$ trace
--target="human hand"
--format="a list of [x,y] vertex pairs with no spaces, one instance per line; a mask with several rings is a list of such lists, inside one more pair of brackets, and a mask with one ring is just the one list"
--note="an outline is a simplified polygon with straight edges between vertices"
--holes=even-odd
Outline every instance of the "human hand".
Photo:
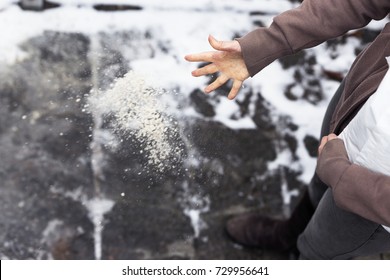
[[232,41],[217,41],[211,34],[208,38],[209,44],[216,50],[194,54],[189,54],[185,56],[185,60],[192,62],[211,62],[208,65],[192,71],[192,75],[196,77],[220,72],[218,78],[204,89],[205,93],[210,93],[224,84],[231,79],[233,82],[232,87],[228,95],[228,99],[234,99],[242,86],[244,81],[249,77],[249,73],[247,69],[241,53],[241,48],[238,42],[234,40]]
[[318,149],[318,155],[320,155],[321,154],[324,147],[326,143],[332,140],[337,139],[337,135],[332,133],[333,134],[330,134],[326,136],[322,137],[319,148]]
[[344,142],[341,138],[339,138],[334,134],[329,134],[328,136],[324,136],[321,140],[321,142],[318,150],[319,154],[317,161],[316,172],[321,181],[332,188],[336,186],[344,172],[352,163],[350,162],[347,151],[345,147]]

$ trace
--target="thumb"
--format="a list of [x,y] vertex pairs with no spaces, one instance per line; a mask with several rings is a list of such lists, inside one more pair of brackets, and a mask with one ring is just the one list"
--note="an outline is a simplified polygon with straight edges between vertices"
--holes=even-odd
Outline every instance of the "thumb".
[[215,39],[212,35],[209,35],[208,40],[211,46],[215,49],[221,51],[240,51],[236,48],[238,47],[235,45],[239,43],[235,41],[219,41]]

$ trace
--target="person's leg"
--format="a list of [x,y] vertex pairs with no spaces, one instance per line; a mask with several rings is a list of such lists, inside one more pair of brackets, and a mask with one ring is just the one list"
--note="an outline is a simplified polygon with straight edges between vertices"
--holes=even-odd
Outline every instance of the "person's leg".
[[[295,247],[298,236],[301,234],[309,222],[320,199],[328,187],[314,174],[306,192],[302,196],[300,201],[292,213],[291,217],[285,221],[275,220],[256,213],[251,213],[240,215],[229,220],[226,225],[226,231],[229,237],[238,243],[247,246],[284,251]],[[344,86],[343,81],[329,103],[328,107],[323,120],[321,131],[321,137],[329,134],[330,123],[333,113],[342,94]]]
[[299,236],[298,243],[298,248],[301,259],[349,259],[360,256],[367,256],[390,251],[390,233],[385,230],[381,225],[365,219],[357,215],[339,208],[335,203],[332,194],[331,189],[328,189],[321,200],[312,218],[303,233]]

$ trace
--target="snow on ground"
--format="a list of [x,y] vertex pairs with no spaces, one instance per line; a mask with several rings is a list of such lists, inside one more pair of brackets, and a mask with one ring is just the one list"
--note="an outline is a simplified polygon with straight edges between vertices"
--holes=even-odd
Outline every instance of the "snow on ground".
[[[62,0],[52,1],[63,5],[59,8],[49,9],[42,12],[24,11],[16,5],[14,0],[2,0],[0,7],[0,26],[4,27],[0,30],[0,62],[10,64],[23,60],[26,54],[17,46],[27,39],[38,35],[47,29],[66,32],[79,32],[92,35],[101,31],[144,30],[152,31],[153,36],[159,36],[165,41],[169,42],[171,48],[168,53],[157,53],[153,59],[139,59],[131,62],[131,68],[155,81],[161,86],[169,89],[180,88],[182,92],[187,93],[198,87],[203,87],[206,78],[193,78],[189,73],[196,65],[185,62],[183,58],[186,54],[210,49],[206,38],[210,33],[220,40],[230,40],[238,34],[242,35],[252,29],[252,20],[249,15],[249,11],[262,11],[269,15],[264,16],[268,25],[272,16],[291,8],[295,5],[285,0],[267,0],[257,1],[239,0],[235,1],[225,0],[172,1],[154,0],[143,1],[139,0]],[[299,144],[297,153],[300,159],[299,169],[303,168],[302,180],[308,182],[314,170],[315,160],[309,156],[303,144],[303,138],[307,135],[318,136],[321,120],[327,105],[339,83],[328,81],[320,81],[327,97],[320,104],[314,105],[308,102],[287,100],[282,93],[286,85],[292,82],[293,76],[292,71],[282,69],[280,63],[274,62],[254,78],[245,83],[256,91],[260,91],[274,109],[276,114],[290,115],[294,123],[299,126],[296,136]],[[323,44],[312,50],[318,59],[318,67],[324,67],[336,71],[346,72],[354,59],[354,48],[357,42],[352,40],[345,46],[341,54],[335,59],[325,52]],[[248,129],[256,127],[249,117],[238,120],[229,119],[234,111],[238,109],[236,103],[223,99],[217,108],[214,120],[220,121],[230,128],[238,129],[243,128]],[[142,6],[143,10],[112,12],[104,12],[93,9],[93,4],[128,4]],[[280,164],[290,165],[292,160],[288,155],[281,153],[277,160],[268,167],[275,168]],[[371,23],[369,27],[377,29],[382,27],[385,21]],[[190,109],[182,113],[195,114]]]

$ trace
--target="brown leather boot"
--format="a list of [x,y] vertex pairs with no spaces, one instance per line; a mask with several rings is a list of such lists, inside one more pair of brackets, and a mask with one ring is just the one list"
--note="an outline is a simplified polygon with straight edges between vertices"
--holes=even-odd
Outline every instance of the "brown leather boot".
[[295,240],[284,236],[287,229],[286,221],[278,221],[256,214],[244,214],[233,218],[227,222],[226,227],[227,233],[232,240],[244,246],[283,251],[290,249],[295,245]]
[[229,237],[234,241],[244,246],[253,247],[270,250],[281,251],[287,251],[295,247],[298,236],[304,230],[314,211],[307,193],[305,193],[302,199],[289,219],[284,221],[272,219],[258,214],[248,213],[233,218],[228,221],[226,225],[226,231]]

